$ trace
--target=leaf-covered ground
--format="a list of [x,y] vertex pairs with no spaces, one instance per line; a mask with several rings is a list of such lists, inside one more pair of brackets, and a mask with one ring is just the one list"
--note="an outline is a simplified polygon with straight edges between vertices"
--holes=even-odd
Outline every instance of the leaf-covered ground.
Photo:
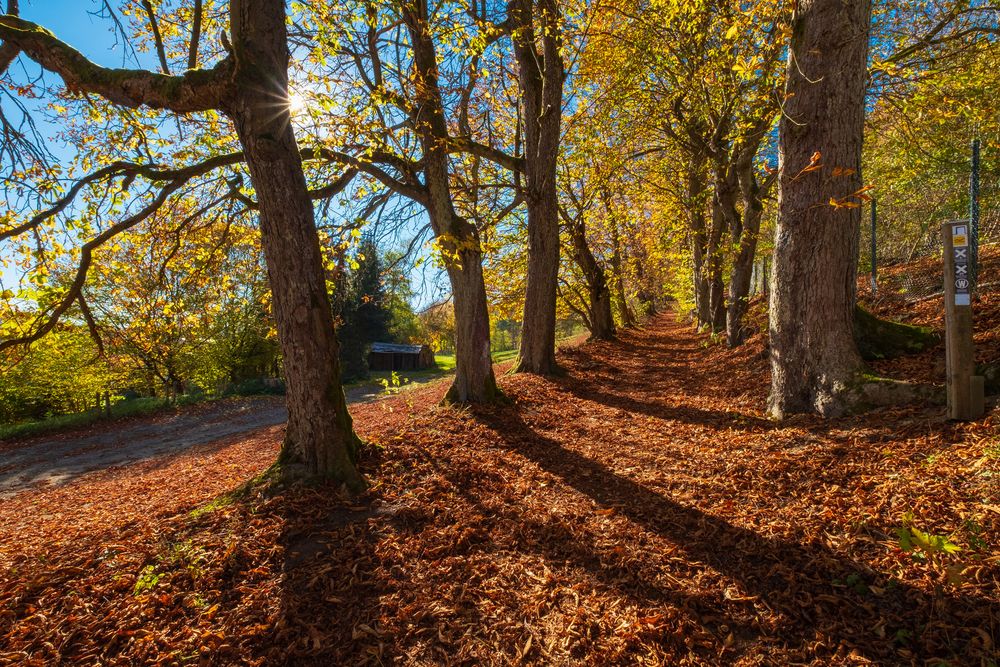
[[[299,487],[271,496],[256,491],[232,501],[218,497],[266,468],[277,452],[281,426],[83,478],[67,486],[24,493],[0,503],[0,663],[25,664],[618,664],[995,664],[1000,636],[1000,426],[993,416],[967,425],[947,424],[941,407],[920,406],[826,421],[804,416],[775,425],[761,412],[768,381],[761,337],[738,351],[726,351],[665,314],[617,341],[562,350],[563,378],[505,377],[501,383],[512,403],[498,408],[459,410],[435,408],[442,384],[353,409],[358,429],[371,444],[362,463],[374,486],[362,498],[343,499],[330,487]],[[940,546],[903,551],[898,529]]]

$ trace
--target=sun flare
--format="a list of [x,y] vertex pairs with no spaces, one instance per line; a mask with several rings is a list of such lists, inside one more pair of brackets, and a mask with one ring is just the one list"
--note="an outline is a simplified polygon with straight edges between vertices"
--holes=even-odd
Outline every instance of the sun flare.
[[299,93],[294,91],[290,91],[288,97],[289,112],[293,115],[299,115],[306,110],[306,99]]

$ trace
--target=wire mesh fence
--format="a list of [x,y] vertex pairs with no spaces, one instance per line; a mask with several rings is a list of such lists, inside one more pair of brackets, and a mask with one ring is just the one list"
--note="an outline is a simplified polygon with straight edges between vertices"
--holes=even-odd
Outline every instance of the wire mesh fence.
[[[917,234],[894,236],[885,232],[892,227],[881,222],[873,245],[871,241],[871,227],[867,224],[862,229],[859,258],[859,294],[871,297],[890,294],[909,300],[918,300],[941,294],[943,290],[943,270],[941,224],[944,220],[926,224]],[[1000,259],[1000,210],[982,212],[980,217],[978,235],[979,263],[976,287],[978,291],[1000,289],[1000,277],[990,270]],[[754,266],[751,284],[751,295],[766,294],[772,266],[772,258],[768,255],[757,259]],[[871,258],[873,247],[875,251],[875,285],[873,291]]]
[[[886,291],[910,299],[916,300],[940,294],[943,289],[943,270],[941,220],[926,226],[918,237],[901,240],[876,238],[875,295],[880,291]],[[990,211],[980,216],[978,228],[977,269],[983,264],[983,259],[994,254],[995,250],[1000,249],[1000,211]],[[979,290],[995,289],[996,281],[987,270],[977,277],[976,285]],[[871,251],[863,252],[860,259],[861,272],[871,276]],[[872,292],[871,278],[864,281],[863,291]]]

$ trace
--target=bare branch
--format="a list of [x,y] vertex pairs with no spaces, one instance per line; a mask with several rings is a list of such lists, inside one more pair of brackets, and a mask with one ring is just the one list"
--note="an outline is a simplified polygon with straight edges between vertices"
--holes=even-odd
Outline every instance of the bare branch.
[[369,159],[365,159],[334,150],[320,147],[316,149],[303,149],[303,158],[318,157],[356,168],[358,170],[371,176],[390,189],[423,205],[427,205],[428,199],[427,192],[423,186],[405,183],[393,177],[385,171],[374,164]]
[[187,68],[192,69],[197,68],[198,60],[198,52],[201,33],[202,15],[202,0],[194,0],[191,34],[189,49]]
[[166,55],[162,38],[154,9],[150,0],[143,0],[142,5],[147,15],[154,38],[155,47],[159,60],[163,74],[170,75],[170,70]]
[[479,143],[467,136],[449,137],[449,152],[465,152],[491,161],[513,172],[522,172],[524,168],[524,158],[512,156],[498,149]]
[[77,181],[64,196],[47,209],[38,213],[26,222],[10,229],[0,231],[0,241],[20,235],[37,227],[42,223],[66,209],[73,200],[86,185],[116,176],[123,175],[133,179],[137,176],[142,176],[151,182],[159,182],[180,179],[186,181],[220,167],[241,163],[244,158],[242,152],[238,152],[216,156],[195,164],[175,169],[162,169],[152,165],[143,165],[125,162],[117,162],[95,171]]
[[0,351],[19,345],[25,345],[35,342],[51,331],[74,302],[78,300],[85,282],[92,261],[93,251],[115,236],[135,226],[157,211],[171,194],[182,186],[185,180],[175,180],[166,185],[154,200],[140,211],[110,227],[86,243],[81,247],[80,258],[73,280],[64,296],[32,333],[18,337],[0,340]]
[[105,357],[105,351],[104,344],[95,320],[83,294],[81,290],[77,297],[77,301],[86,323],[91,336],[98,348],[98,357]]

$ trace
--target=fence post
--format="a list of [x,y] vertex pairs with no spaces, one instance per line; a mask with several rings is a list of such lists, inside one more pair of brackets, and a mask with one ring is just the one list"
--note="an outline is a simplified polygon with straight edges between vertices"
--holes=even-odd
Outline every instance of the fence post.
[[979,196],[980,192],[980,140],[977,136],[972,142],[972,155],[970,181],[970,194],[969,217],[971,229],[971,247],[970,280],[973,290],[977,287],[978,281],[980,218]]
[[872,199],[870,208],[871,224],[871,257],[870,261],[871,269],[871,288],[873,297],[877,294],[877,234],[876,230],[877,216],[877,203],[875,199]]
[[106,391],[104,395],[105,409],[105,414],[106,418],[111,419],[112,415],[111,404],[110,392]]
[[971,262],[971,226],[964,221],[943,222],[942,231],[944,250],[944,296],[946,336],[947,401],[949,418],[957,420],[976,420],[984,414],[984,379],[980,376],[974,376],[975,365],[971,308],[971,282],[968,275]]

